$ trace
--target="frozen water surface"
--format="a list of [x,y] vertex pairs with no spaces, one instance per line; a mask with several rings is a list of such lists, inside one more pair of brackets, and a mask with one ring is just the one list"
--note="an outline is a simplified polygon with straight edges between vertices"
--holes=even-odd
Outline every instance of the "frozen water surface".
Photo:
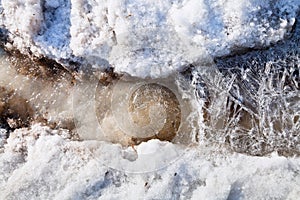
[[[5,48],[36,56],[36,62],[21,54],[8,54],[1,50],[0,85],[0,199],[230,199],[298,199],[300,195],[300,147],[299,32],[298,1],[163,1],[153,5],[146,1],[113,1],[49,0],[15,1],[1,0],[1,33],[7,33]],[[57,61],[46,60],[43,56]]]

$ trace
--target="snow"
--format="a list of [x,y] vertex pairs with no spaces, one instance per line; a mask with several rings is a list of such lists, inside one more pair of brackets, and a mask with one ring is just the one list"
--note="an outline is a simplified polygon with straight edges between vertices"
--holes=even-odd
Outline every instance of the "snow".
[[6,133],[8,132],[4,129],[0,128],[0,152],[1,152],[4,146],[6,138]]
[[77,61],[89,68],[91,67],[103,70],[109,67],[113,67],[117,73],[127,73],[133,76],[146,77],[164,77],[182,69],[190,63],[204,63],[207,57],[225,56],[246,48],[258,48],[267,46],[283,39],[290,31],[295,22],[296,13],[300,4],[299,0],[281,0],[277,1],[243,0],[239,1],[233,0],[177,0],[159,1],[154,4],[150,0],[134,1],[126,0],[118,1],[96,0],[33,0],[29,1],[21,0],[14,1],[1,0],[3,11],[1,17],[1,28],[9,30],[10,43],[6,45],[37,56],[47,56],[67,66],[68,61]]
[[[36,198],[49,199],[118,199],[122,198],[139,199],[298,199],[300,192],[300,158],[288,158],[279,156],[275,153],[265,157],[254,157],[231,152],[224,147],[220,148],[213,145],[201,145],[187,148],[181,156],[164,168],[151,172],[143,173],[146,165],[140,165],[139,159],[129,161],[136,173],[128,173],[106,166],[110,163],[107,158],[122,157],[122,151],[109,143],[98,141],[71,141],[62,135],[69,135],[65,130],[55,131],[37,124],[32,126],[30,130],[22,129],[13,132],[13,137],[7,140],[4,153],[0,154],[0,187],[3,188],[0,195],[1,199],[32,199]],[[161,144],[167,151],[179,147],[174,144],[155,140],[151,140],[136,147],[137,152],[131,149],[130,153],[139,155],[146,154],[155,156],[154,152],[159,153]],[[164,157],[171,156],[165,152]],[[150,161],[142,163],[151,165]]]

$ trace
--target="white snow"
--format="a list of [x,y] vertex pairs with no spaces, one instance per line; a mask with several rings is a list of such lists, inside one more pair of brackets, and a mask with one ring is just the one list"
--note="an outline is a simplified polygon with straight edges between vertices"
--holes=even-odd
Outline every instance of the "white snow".
[[9,44],[25,53],[29,50],[35,55],[39,56],[44,55],[64,63],[65,60],[73,60],[85,63],[89,67],[104,69],[110,66],[120,73],[128,73],[134,76],[147,77],[164,77],[176,71],[180,70],[189,63],[202,63],[206,57],[224,56],[244,48],[255,48],[269,45],[283,39],[289,32],[295,21],[296,12],[300,4],[298,0],[263,1],[259,0],[173,0],[152,2],[148,0],[137,1],[125,0],[119,1],[97,0],[33,0],[29,1],[21,0],[14,1],[2,0],[1,2],[3,9],[2,20],[2,27],[9,30],[10,38],[13,42]]
[[1,152],[4,146],[5,142],[7,138],[6,137],[7,131],[4,129],[0,128],[0,152]]
[[[148,165],[153,165],[155,154],[159,154],[163,146],[165,150],[172,151],[181,148],[169,142],[150,141],[135,147],[137,151],[126,149],[100,141],[71,141],[63,136],[69,133],[63,130],[57,131],[38,125],[33,125],[30,130],[15,130],[5,146],[5,152],[0,154],[0,175],[1,199],[125,199],[245,199],[291,199],[296,200],[300,194],[300,158],[292,158],[281,157],[275,154],[265,157],[253,157],[231,152],[224,147],[211,145],[207,146],[201,145],[187,148],[185,153],[172,162],[167,163],[166,167],[153,172],[144,173]],[[129,163],[134,173],[127,173],[110,168],[108,159],[114,159],[119,158],[119,169]],[[139,157],[130,161],[124,155],[124,151],[132,155],[148,154],[148,161],[139,162]],[[158,157],[168,160],[168,152]]]

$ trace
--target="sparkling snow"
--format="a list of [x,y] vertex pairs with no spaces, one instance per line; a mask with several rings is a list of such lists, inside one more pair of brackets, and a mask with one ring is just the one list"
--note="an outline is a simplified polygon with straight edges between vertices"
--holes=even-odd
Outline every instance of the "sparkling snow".
[[9,31],[10,42],[8,47],[14,47],[25,53],[29,53],[39,56],[47,56],[67,65],[68,61],[76,61],[84,64],[88,67],[103,69],[113,67],[118,73],[128,73],[134,76],[147,77],[163,77],[179,70],[189,63],[203,63],[207,57],[224,56],[248,48],[257,48],[270,45],[284,38],[289,32],[294,24],[297,10],[300,4],[298,0],[263,1],[259,0],[231,0],[227,1],[223,0],[177,0],[159,1],[154,4],[147,0],[140,1],[72,0],[33,0],[29,1],[21,0],[14,1],[8,0],[2,0],[1,26]]

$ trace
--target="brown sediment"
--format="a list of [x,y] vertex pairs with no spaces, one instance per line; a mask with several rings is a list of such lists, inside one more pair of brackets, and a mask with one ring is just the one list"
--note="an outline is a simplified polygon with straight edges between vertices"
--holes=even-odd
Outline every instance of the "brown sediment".
[[29,104],[27,100],[18,95],[15,91],[11,90],[7,90],[6,88],[2,87],[0,87],[0,119],[1,123],[9,127],[6,128],[13,129],[20,128],[29,126],[34,117],[34,112],[32,108]]
[[17,129],[30,127],[30,125],[37,123],[46,126],[50,127],[52,129],[66,129],[70,130],[70,139],[79,140],[79,136],[71,130],[75,130],[75,126],[73,121],[67,120],[63,122],[50,122],[44,117],[39,114],[25,98],[22,97],[13,90],[10,90],[0,86],[0,123],[2,127],[10,131]]
[[103,72],[95,72],[94,75],[99,79],[99,83],[105,86],[109,86],[108,85],[113,83],[113,81],[115,81],[119,80],[122,75],[120,74],[115,73],[113,69],[114,68],[110,68],[108,69]]
[[75,71],[72,71],[64,67],[60,64],[53,60],[49,59],[45,57],[40,58],[32,57],[32,58],[20,53],[19,51],[15,50],[9,52],[8,60],[11,64],[13,68],[17,71],[17,73],[27,76],[30,78],[37,79],[41,79],[47,81],[54,82],[63,79],[70,80],[68,81],[73,82],[75,78],[74,75]]
[[[55,101],[52,97],[52,95],[63,98],[59,95],[70,96],[68,90],[72,88],[75,82],[75,70],[74,73],[68,70],[61,65],[54,61],[46,58],[34,59],[22,54],[18,51],[9,51],[5,59],[9,62],[9,66],[2,66],[8,69],[3,71],[8,73],[11,78],[10,80],[9,77],[2,80],[0,88],[0,105],[1,123],[4,128],[11,130],[19,128],[29,127],[30,124],[39,123],[43,125],[46,125],[53,129],[67,129],[71,131],[75,130],[75,125],[72,119],[50,120],[47,111],[50,105],[54,109],[53,105]],[[41,91],[42,95],[37,96]],[[59,106],[60,102],[55,103]],[[74,137],[75,138],[76,133],[74,132]],[[13,83],[11,85],[9,81]]]

